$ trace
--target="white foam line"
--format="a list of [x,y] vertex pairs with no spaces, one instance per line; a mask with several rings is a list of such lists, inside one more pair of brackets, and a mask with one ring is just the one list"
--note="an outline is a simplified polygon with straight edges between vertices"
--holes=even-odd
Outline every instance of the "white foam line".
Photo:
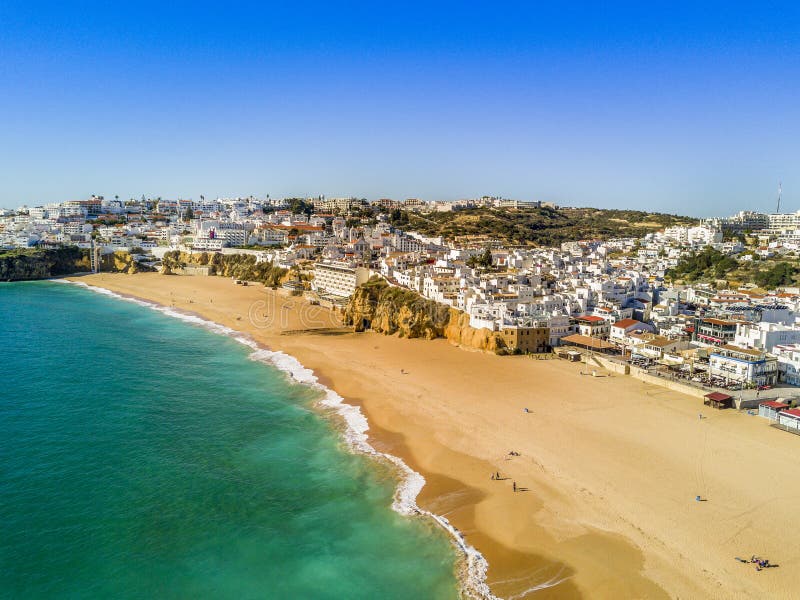
[[390,454],[379,452],[368,443],[369,423],[359,407],[347,404],[339,394],[319,382],[313,371],[303,366],[296,358],[281,351],[274,351],[262,348],[249,336],[223,325],[155,303],[124,295],[78,281],[55,279],[54,281],[76,285],[100,294],[134,303],[157,311],[190,324],[202,327],[212,332],[230,337],[253,350],[248,358],[270,364],[286,373],[296,382],[319,390],[323,394],[320,405],[336,411],[343,419],[346,425],[344,436],[349,446],[355,451],[386,460],[393,464],[399,472],[401,480],[396,489],[392,506],[393,510],[404,515],[422,515],[430,518],[449,533],[453,541],[464,557],[464,565],[461,580],[463,597],[481,600],[501,600],[491,592],[486,580],[488,563],[479,551],[467,543],[462,533],[443,516],[421,509],[415,501],[426,482],[421,474],[413,470],[400,458]]

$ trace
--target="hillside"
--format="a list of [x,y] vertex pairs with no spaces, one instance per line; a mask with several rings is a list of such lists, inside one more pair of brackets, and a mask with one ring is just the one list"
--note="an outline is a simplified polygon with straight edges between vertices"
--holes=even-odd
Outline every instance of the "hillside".
[[431,236],[441,236],[449,240],[465,236],[483,236],[495,239],[507,245],[557,246],[563,242],[585,239],[605,239],[617,237],[636,237],[671,226],[697,224],[697,219],[675,215],[628,210],[581,208],[547,208],[497,209],[481,208],[427,214],[405,213],[392,215],[393,224]]
[[[666,277],[669,282],[678,284],[707,283],[735,288],[745,284],[753,284],[764,290],[768,290],[783,286],[797,286],[800,282],[800,262],[794,253],[769,259],[760,259],[749,250],[738,257],[725,255],[711,248],[706,248],[701,251],[693,253],[681,259],[677,266],[667,271]],[[743,260],[748,255],[751,260]]]

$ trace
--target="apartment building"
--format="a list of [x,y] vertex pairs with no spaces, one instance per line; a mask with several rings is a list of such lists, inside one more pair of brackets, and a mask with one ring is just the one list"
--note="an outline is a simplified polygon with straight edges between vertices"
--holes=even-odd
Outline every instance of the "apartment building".
[[695,335],[697,340],[704,343],[717,346],[733,343],[736,336],[738,322],[728,320],[713,318],[703,318],[697,323]]
[[774,385],[778,378],[778,362],[776,358],[760,350],[752,349],[745,349],[725,344],[714,350],[709,357],[709,375],[721,377],[731,382],[736,382],[748,385]]
[[314,278],[311,288],[321,294],[343,297],[348,297],[354,293],[355,288],[369,280],[369,269],[361,267],[353,267],[346,263],[316,263],[314,270]]

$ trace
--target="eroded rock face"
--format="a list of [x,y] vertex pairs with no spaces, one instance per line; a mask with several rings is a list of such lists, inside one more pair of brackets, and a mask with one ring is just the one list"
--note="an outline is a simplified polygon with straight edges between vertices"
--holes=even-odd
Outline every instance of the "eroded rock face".
[[214,267],[213,273],[218,276],[254,281],[258,281],[268,286],[277,286],[288,280],[296,277],[295,273],[289,270],[278,267],[269,262],[257,262],[256,257],[252,255],[236,254],[222,255],[218,253],[189,253],[176,251],[166,252],[162,262],[162,274],[171,274],[179,271],[183,266],[190,265],[210,266]]
[[103,256],[102,263],[102,271],[108,271],[132,274],[140,272],[141,268],[130,253],[117,251],[112,254]]
[[469,325],[469,315],[454,309],[450,309],[451,313],[450,317],[450,321],[445,331],[445,337],[452,342],[461,346],[496,353],[505,351],[505,344],[501,336],[497,333],[484,328],[478,329],[474,328]]
[[368,329],[387,335],[397,334],[399,337],[428,339],[445,338],[456,344],[467,347],[496,353],[504,350],[504,344],[499,335],[487,329],[476,329],[469,326],[469,316],[457,310],[424,298],[412,291],[390,286],[384,282],[373,280],[358,288],[354,293],[344,311],[344,323],[353,327],[354,331],[361,332]]
[[11,251],[4,253],[0,253],[0,280],[5,281],[36,280],[90,270],[90,263],[88,251],[73,247],[40,250]]

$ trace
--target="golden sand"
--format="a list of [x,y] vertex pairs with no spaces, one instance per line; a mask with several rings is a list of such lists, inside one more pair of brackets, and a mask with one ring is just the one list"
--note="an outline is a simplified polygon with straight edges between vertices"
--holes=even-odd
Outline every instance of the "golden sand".
[[[704,410],[700,400],[622,376],[593,377],[581,374],[581,365],[556,360],[540,361],[524,357],[501,357],[459,349],[442,340],[428,341],[343,332],[328,311],[258,285],[241,287],[224,278],[179,276],[104,274],[80,277],[81,282],[183,309],[249,334],[265,346],[292,354],[347,400],[361,406],[370,421],[370,441],[376,448],[399,456],[428,480],[417,502],[424,508],[446,516],[489,561],[488,583],[500,597],[593,598],[797,598],[796,570],[800,567],[800,512],[796,507],[800,497],[799,437],[770,428],[765,420],[729,411]],[[734,559],[757,554],[781,565],[761,572]],[[502,481],[490,478],[499,471]],[[513,493],[513,482],[523,490]]]

